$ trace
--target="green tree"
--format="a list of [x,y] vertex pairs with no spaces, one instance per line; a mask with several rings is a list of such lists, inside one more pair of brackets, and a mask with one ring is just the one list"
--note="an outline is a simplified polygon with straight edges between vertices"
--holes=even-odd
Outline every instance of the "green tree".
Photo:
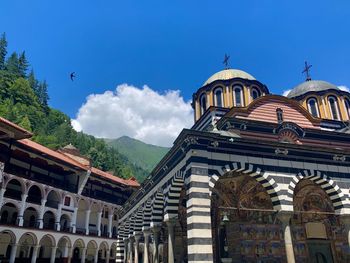
[[31,88],[28,81],[23,78],[19,78],[14,81],[14,82],[9,88],[9,94],[10,98],[14,101],[15,105],[17,103],[22,103],[26,105],[30,105],[36,108],[39,107],[38,100],[34,92]]
[[15,51],[14,53],[12,53],[10,57],[7,59],[5,67],[7,71],[11,74],[15,75],[16,76],[20,76],[19,67],[19,62],[18,55]]
[[29,131],[32,131],[32,129],[30,121],[28,117],[29,116],[24,116],[21,121],[18,125],[25,129]]
[[18,61],[18,66],[19,76],[25,78],[26,76],[29,65],[29,64],[26,57],[25,52],[24,50],[19,56]]
[[5,68],[5,60],[7,53],[7,44],[6,35],[4,32],[1,36],[0,41],[0,70],[4,70]]
[[48,102],[49,98],[47,90],[48,86],[45,80],[44,81],[39,83],[38,86],[38,90],[37,94],[40,104],[45,108],[49,107],[48,106]]
[[34,71],[32,68],[28,76],[28,81],[30,86],[36,95],[37,97],[38,95],[38,81],[35,77]]

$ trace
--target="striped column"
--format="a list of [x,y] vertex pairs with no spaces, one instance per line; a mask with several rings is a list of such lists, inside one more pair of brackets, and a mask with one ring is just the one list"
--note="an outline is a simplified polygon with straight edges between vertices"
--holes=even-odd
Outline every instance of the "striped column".
[[124,226],[121,226],[118,230],[117,246],[116,251],[116,262],[119,263],[123,263],[124,261],[124,240],[123,242],[124,234]]
[[187,229],[188,251],[188,263],[202,263],[213,262],[212,233],[211,226],[210,205],[209,182],[208,169],[207,165],[201,164],[191,164],[188,170],[187,169],[185,184],[186,182],[187,196],[188,200],[186,205],[187,209]]

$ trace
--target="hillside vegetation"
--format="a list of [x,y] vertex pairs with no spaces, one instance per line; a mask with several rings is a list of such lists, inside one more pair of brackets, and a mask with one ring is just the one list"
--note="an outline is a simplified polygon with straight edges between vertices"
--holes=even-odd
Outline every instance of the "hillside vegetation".
[[36,79],[34,71],[27,60],[25,52],[18,53],[14,52],[8,56],[7,51],[7,42],[5,34],[2,34],[0,41],[0,116],[4,117],[30,131],[34,133],[33,140],[50,148],[57,149],[70,143],[79,149],[82,154],[90,158],[93,166],[106,171],[110,171],[120,177],[127,178],[134,176],[140,181],[148,175],[145,170],[129,161],[127,157],[121,154],[114,148],[109,147],[103,139],[99,139],[81,132],[76,132],[72,127],[70,118],[62,112],[49,106],[49,96],[47,90],[48,85],[46,81]]
[[162,147],[144,143],[144,142],[131,138],[127,136],[124,136],[117,139],[105,139],[108,145],[109,145],[128,158],[135,166],[140,167],[150,173],[152,170],[162,158],[170,149],[166,147]]

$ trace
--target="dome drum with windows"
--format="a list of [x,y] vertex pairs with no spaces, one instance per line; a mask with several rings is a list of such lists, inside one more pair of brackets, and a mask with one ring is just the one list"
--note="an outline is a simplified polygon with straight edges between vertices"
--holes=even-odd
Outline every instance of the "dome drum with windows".
[[216,73],[209,78],[197,92],[193,94],[193,107],[195,111],[195,120],[197,121],[210,106],[225,108],[240,107],[246,107],[255,99],[266,94],[269,94],[268,88],[263,84],[258,81],[250,74],[241,70],[235,69],[226,69]]
[[338,121],[350,121],[350,97],[348,92],[340,89],[335,85],[325,81],[317,80],[308,80],[294,87],[287,95],[288,98],[296,100],[316,118],[326,119]]

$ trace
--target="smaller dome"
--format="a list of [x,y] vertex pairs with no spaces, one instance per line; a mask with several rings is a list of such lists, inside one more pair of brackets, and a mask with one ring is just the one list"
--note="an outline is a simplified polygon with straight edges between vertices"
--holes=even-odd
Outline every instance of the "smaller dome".
[[334,89],[332,90],[341,90],[336,86],[328,82],[319,80],[309,80],[311,81],[306,81],[300,84],[294,88],[289,92],[287,96],[288,98],[292,98],[300,96],[309,92],[316,92],[328,90]]
[[214,74],[202,85],[205,86],[217,80],[226,80],[235,78],[239,78],[251,80],[255,80],[255,78],[253,76],[248,73],[241,70],[235,69],[225,69]]

